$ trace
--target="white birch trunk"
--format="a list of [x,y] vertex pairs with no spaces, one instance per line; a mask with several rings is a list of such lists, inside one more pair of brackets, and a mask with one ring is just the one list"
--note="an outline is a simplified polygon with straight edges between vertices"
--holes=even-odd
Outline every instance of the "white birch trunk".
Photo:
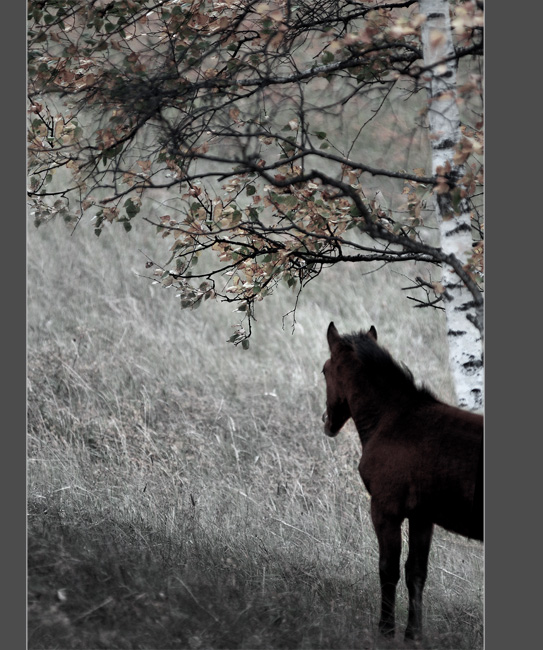
[[[472,323],[478,321],[482,331],[482,307],[475,306],[472,294],[450,266],[443,265],[442,283],[445,290],[444,297],[448,335],[450,364],[455,386],[458,405],[471,410],[481,410],[483,405],[483,344],[481,331]],[[463,177],[463,171],[452,162],[456,145],[461,137],[456,85],[456,62],[452,60],[433,67],[428,85],[429,101],[429,120],[432,151],[432,170],[434,175],[448,166],[458,178]],[[471,220],[468,205],[463,200],[455,212],[452,208],[450,193],[437,194],[436,209],[440,230],[441,249],[448,255],[454,255],[464,266],[472,252]],[[424,66],[431,66],[454,54],[448,2],[444,0],[419,0],[420,13],[427,17],[422,27],[422,37]]]

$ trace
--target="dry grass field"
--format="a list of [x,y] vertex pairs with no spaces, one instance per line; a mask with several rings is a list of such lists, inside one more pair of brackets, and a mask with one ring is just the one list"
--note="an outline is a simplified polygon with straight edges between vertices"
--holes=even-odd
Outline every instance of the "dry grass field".
[[[288,313],[296,295],[286,289],[263,301],[249,351],[225,343],[237,321],[230,305],[207,303],[195,312],[181,310],[174,294],[145,280],[145,253],[160,257],[161,241],[139,227],[127,235],[119,228],[95,237],[89,224],[81,224],[72,236],[62,223],[53,223],[28,231],[28,645],[32,649],[148,649],[338,649],[402,648],[407,602],[404,580],[399,586],[397,641],[384,644],[376,635],[379,601],[377,544],[369,516],[368,498],[357,472],[361,444],[351,423],[333,440],[321,432],[326,388],[320,370],[327,357],[326,328],[333,319],[341,333],[376,326],[381,342],[441,398],[452,400],[442,313],[415,309],[401,290],[412,267],[388,268],[363,276],[360,268],[336,268],[324,273],[300,298],[294,334]],[[425,648],[479,650],[483,644],[483,548],[480,544],[437,530],[431,552],[425,599]]]

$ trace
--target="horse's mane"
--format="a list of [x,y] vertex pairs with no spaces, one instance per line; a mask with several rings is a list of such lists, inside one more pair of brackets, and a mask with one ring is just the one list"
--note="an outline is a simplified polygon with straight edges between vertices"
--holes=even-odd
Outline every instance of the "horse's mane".
[[355,356],[361,362],[361,369],[371,382],[386,392],[398,391],[410,396],[434,400],[436,399],[432,392],[424,386],[417,386],[412,373],[406,365],[398,363],[385,348],[381,347],[372,336],[364,332],[355,332],[343,336],[344,340],[352,346]]

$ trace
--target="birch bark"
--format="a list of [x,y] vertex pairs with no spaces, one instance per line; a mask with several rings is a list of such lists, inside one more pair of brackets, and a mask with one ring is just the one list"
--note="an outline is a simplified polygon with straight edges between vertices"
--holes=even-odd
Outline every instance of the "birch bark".
[[[471,410],[481,410],[483,405],[483,316],[482,297],[473,295],[457,273],[467,262],[472,250],[471,221],[469,207],[465,199],[453,205],[453,197],[449,191],[436,194],[436,209],[440,230],[441,249],[456,262],[456,270],[449,264],[443,264],[442,278],[448,335],[450,364],[455,386],[458,405]],[[419,0],[420,13],[427,17],[422,27],[423,54],[425,67],[431,66],[428,81],[429,109],[428,113],[432,151],[432,170],[435,175],[446,171],[456,179],[461,179],[463,175],[462,167],[454,164],[455,147],[461,136],[456,87],[456,60],[446,60],[454,54],[448,0]]]

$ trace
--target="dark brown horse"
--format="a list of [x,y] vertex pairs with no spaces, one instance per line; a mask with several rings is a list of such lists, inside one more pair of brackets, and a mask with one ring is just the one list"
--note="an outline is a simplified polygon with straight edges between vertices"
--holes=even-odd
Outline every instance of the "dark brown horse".
[[371,498],[371,515],[379,546],[379,572],[381,587],[381,613],[379,629],[384,636],[393,636],[395,628],[395,591],[400,576],[401,524],[406,517],[409,521],[409,550],[405,570],[409,599],[409,608],[405,639],[418,639],[422,633],[422,595],[427,573],[427,565],[434,524],[467,537],[483,540],[483,417],[440,402],[428,390],[416,386],[409,371],[395,362],[387,351],[378,345],[376,329],[372,326],[367,333],[340,336],[334,324],[330,323],[327,335],[331,355],[323,369],[326,381],[327,403],[323,418],[326,435],[335,436],[351,416],[359,433],[363,449],[359,472]]

